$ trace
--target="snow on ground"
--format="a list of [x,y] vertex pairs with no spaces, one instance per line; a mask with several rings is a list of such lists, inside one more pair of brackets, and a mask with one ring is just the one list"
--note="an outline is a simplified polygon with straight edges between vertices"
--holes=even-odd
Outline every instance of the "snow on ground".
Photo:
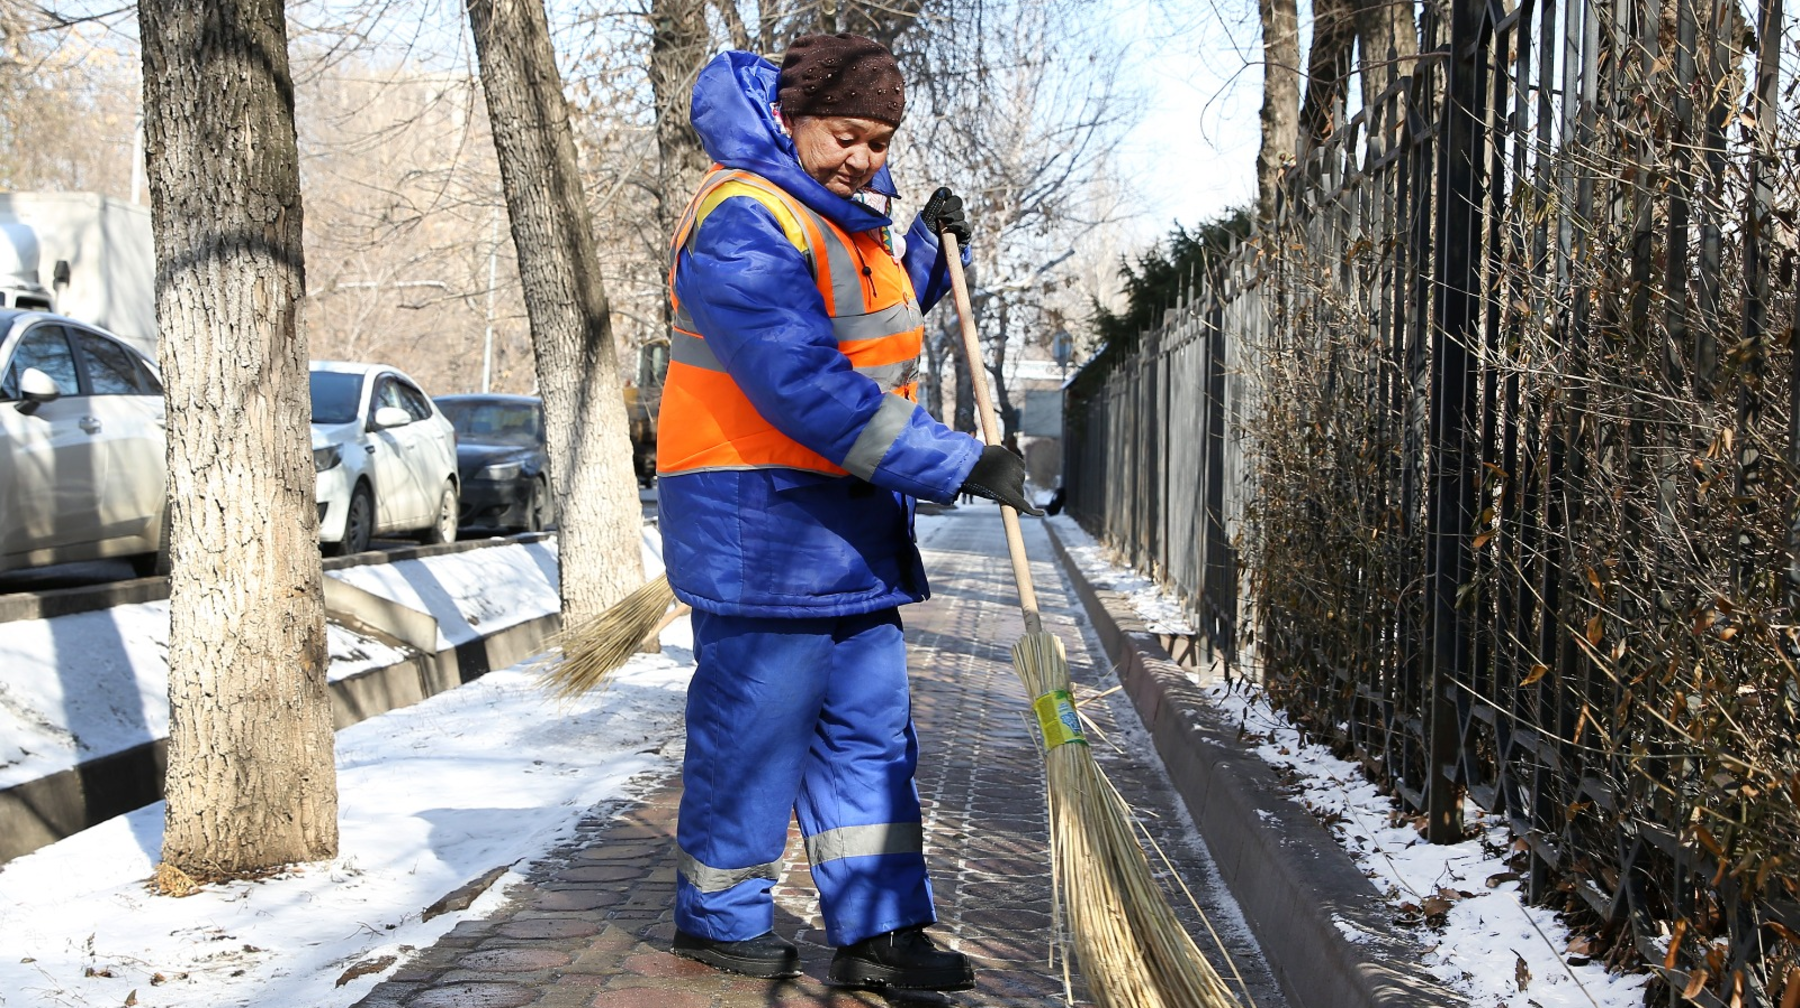
[[[8,622],[0,636],[0,788],[15,786],[165,737],[168,729],[167,690],[169,603],[158,601],[39,620]],[[545,540],[330,571],[327,575],[438,618],[440,649],[559,610],[555,541]],[[389,646],[338,625],[328,623],[329,679],[338,680],[396,663],[406,656]],[[645,563],[652,574],[662,569],[654,538],[645,541]]]
[[[263,880],[211,887],[183,899],[152,896],[145,886],[159,855],[164,804],[148,805],[0,867],[0,1006],[188,1008],[263,1005],[326,1008],[353,1004],[414,949],[427,947],[461,920],[489,912],[530,863],[570,837],[582,813],[599,803],[627,801],[677,768],[691,643],[685,619],[664,632],[665,654],[635,656],[606,689],[569,702],[550,701],[524,664],[337,732],[340,856]],[[55,684],[36,719],[46,722],[74,710],[91,738],[137,744],[166,726],[166,602],[74,617],[8,624],[0,657],[8,698],[26,694],[13,670],[24,665]],[[473,625],[506,625],[557,609],[554,543],[501,546],[394,564],[359,586],[435,613],[453,641]],[[506,870],[471,907],[423,920],[424,910],[460,886],[497,868]],[[363,644],[342,649],[334,627],[332,677],[380,659]],[[29,746],[70,731],[52,723],[24,738]],[[660,571],[653,534],[646,542],[646,565]],[[137,693],[117,690],[119,677],[137,675]],[[337,984],[358,965],[368,971]],[[89,706],[63,707],[63,695]]]
[[[1567,952],[1572,936],[1552,911],[1524,903],[1520,884],[1505,862],[1512,842],[1504,826],[1470,805],[1465,818],[1478,827],[1479,836],[1455,845],[1429,845],[1391,797],[1381,794],[1355,764],[1335,758],[1326,746],[1305,742],[1286,716],[1273,710],[1256,686],[1240,681],[1208,686],[1208,695],[1246,728],[1246,737],[1260,740],[1255,751],[1267,762],[1290,773],[1298,792],[1293,796],[1322,820],[1392,905],[1396,921],[1419,920],[1409,928],[1426,951],[1423,966],[1454,989],[1468,995],[1474,1008],[1626,1008],[1641,1005],[1646,976],[1612,976],[1603,966]],[[1125,593],[1154,632],[1191,633],[1178,603],[1160,592],[1151,581],[1109,562],[1105,551],[1069,517],[1050,518],[1073,559],[1093,584]],[[1352,942],[1367,939],[1353,924],[1339,920],[1338,929]]]

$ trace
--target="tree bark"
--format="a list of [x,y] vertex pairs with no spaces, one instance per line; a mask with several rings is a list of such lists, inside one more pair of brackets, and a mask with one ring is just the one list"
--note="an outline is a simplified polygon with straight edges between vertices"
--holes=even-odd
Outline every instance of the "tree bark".
[[678,219],[710,163],[691,123],[691,92],[698,73],[711,54],[703,0],[653,0],[650,12],[652,35],[649,74],[655,105],[659,163],[659,219],[662,235],[672,234]]
[[1296,157],[1303,161],[1341,125],[1347,81],[1353,67],[1354,47],[1357,36],[1358,0],[1316,0],[1314,7],[1313,36],[1307,62],[1308,71],[1306,89],[1297,132]]
[[140,0],[149,192],[158,259],[156,293],[161,365],[166,389],[171,520],[170,720],[164,862],[200,880],[239,877],[276,865],[334,857],[338,838],[332,709],[325,684],[328,660],[309,431],[308,351],[296,317],[304,286],[301,198],[284,14],[280,0]]
[[1299,102],[1299,49],[1296,0],[1259,0],[1259,14],[1263,30],[1264,100],[1261,111],[1261,143],[1257,163],[1259,225],[1266,227],[1273,223],[1276,203],[1276,189],[1285,166],[1293,161],[1297,144],[1296,118]]
[[643,581],[640,541],[642,519],[609,308],[582,188],[568,110],[541,0],[471,0],[468,7],[520,271],[546,419],[554,491],[558,506],[563,616],[570,623],[594,617]]
[[1417,26],[1412,0],[1357,0],[1356,23],[1359,38],[1364,108],[1368,108],[1398,77],[1411,73],[1418,50]]

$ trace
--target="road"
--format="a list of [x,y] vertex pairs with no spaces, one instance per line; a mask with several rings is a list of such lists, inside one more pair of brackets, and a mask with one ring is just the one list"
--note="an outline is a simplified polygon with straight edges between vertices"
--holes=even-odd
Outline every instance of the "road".
[[[28,592],[38,592],[77,587],[86,587],[131,579],[136,576],[128,562],[123,558],[62,564],[28,569],[0,572],[0,595]],[[639,497],[645,522],[655,522],[657,515],[657,490],[653,487],[640,489]],[[407,540],[378,539],[371,543],[371,550],[390,550],[417,544]]]

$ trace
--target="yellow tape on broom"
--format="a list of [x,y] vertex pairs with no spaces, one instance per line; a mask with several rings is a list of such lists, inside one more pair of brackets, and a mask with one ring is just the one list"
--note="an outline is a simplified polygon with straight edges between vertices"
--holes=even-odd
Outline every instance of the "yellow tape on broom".
[[1047,749],[1070,743],[1088,745],[1075,710],[1071,692],[1064,690],[1053,690],[1034,699],[1033,706]]

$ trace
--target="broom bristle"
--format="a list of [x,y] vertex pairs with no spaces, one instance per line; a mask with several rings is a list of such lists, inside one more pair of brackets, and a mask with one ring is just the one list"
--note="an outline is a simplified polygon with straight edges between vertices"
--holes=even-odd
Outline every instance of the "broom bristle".
[[[1046,773],[1051,809],[1052,865],[1062,892],[1082,969],[1096,1002],[1104,1008],[1233,1008],[1239,1003],[1175,917],[1167,899],[1155,883],[1123,803],[1084,743],[1053,744],[1046,753]],[[1067,660],[1060,639],[1045,631],[1027,633],[1014,647],[1014,668],[1033,698],[1071,689]]]
[[622,665],[638,648],[676,599],[665,576],[659,576],[632,592],[596,617],[564,629],[549,641],[552,650],[538,669],[542,684],[559,698],[569,698],[586,692],[601,684],[609,673]]

